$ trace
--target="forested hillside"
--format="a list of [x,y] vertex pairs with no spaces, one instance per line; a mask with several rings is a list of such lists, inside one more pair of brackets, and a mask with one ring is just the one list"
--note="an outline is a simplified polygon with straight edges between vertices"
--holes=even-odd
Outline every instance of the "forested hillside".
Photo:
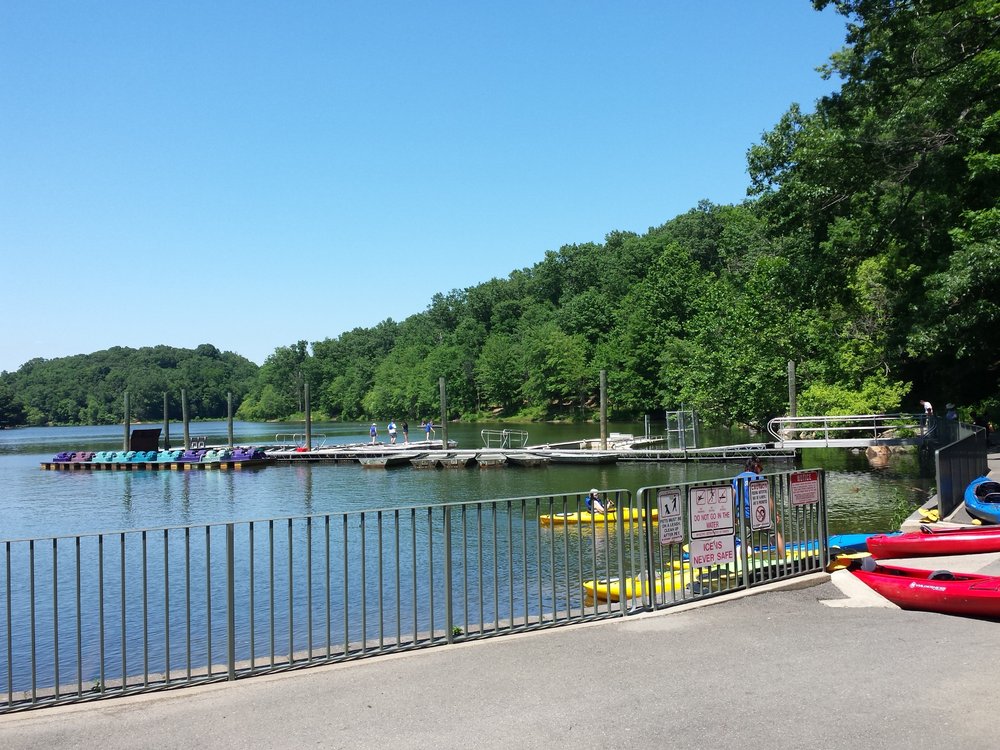
[[163,393],[167,394],[171,419],[181,418],[181,389],[185,390],[190,418],[225,418],[227,414],[227,393],[245,394],[256,379],[258,366],[244,357],[204,344],[192,350],[160,346],[137,349],[118,347],[91,354],[47,360],[36,359],[25,364],[14,373],[6,373],[0,381],[0,422],[36,424],[103,424],[121,422],[123,417],[123,392],[128,389],[132,419],[157,422],[163,418]]
[[[229,388],[239,396],[242,419],[279,419],[301,411],[303,383],[309,381],[313,408],[340,419],[437,416],[439,376],[446,378],[451,416],[498,414],[526,418],[593,417],[601,368],[607,370],[612,414],[622,418],[687,404],[711,422],[760,424],[787,409],[786,365],[795,360],[800,389],[799,413],[859,413],[916,407],[917,399],[948,400],[999,419],[1000,313],[995,286],[1000,267],[1000,149],[1000,3],[993,0],[815,0],[817,9],[833,5],[847,21],[847,46],[833,57],[824,73],[840,83],[839,92],[818,102],[811,113],[794,104],[748,153],[749,199],[741,205],[701,204],[642,235],[612,230],[601,244],[567,245],[530,267],[467,289],[436,294],[424,312],[312,343],[303,341],[277,349],[258,371],[218,357],[196,357],[166,379],[152,360],[142,401],[154,414],[163,407],[159,390],[186,388],[202,394],[203,415],[211,415]],[[114,400],[128,379],[101,376],[85,357],[78,365],[34,362],[1,379],[0,404],[23,405],[29,421],[98,421],[115,412]]]

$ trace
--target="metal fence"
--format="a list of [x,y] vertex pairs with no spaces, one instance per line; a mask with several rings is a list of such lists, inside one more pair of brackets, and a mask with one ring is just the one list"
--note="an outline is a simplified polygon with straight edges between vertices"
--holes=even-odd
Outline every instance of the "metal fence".
[[[790,474],[767,476],[765,485],[701,483],[605,493],[617,506],[614,516],[591,517],[584,510],[585,493],[576,493],[263,520],[0,542],[0,582],[4,608],[0,615],[0,713],[221,680],[629,614],[822,568],[826,540],[822,472],[795,472],[818,478],[819,494],[804,506],[791,501]],[[688,536],[701,528],[687,513],[704,491],[725,487],[742,564],[692,566],[706,543]],[[772,497],[775,526],[772,532],[752,530],[740,507],[751,507],[750,491]],[[681,538],[661,544],[660,518],[673,530],[675,508],[660,507],[666,490],[692,504],[679,521]],[[680,570],[679,585],[660,592],[649,586],[611,597],[609,588],[615,581],[654,580]],[[767,533],[782,536],[791,556],[775,559]],[[765,568],[756,561],[773,558],[775,565]]]

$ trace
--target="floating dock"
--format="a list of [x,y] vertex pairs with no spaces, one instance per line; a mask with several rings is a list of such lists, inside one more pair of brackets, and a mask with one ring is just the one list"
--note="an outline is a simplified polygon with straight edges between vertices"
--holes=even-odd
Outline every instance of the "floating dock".
[[[240,457],[203,460],[141,460],[142,456],[112,460],[80,459],[95,454],[61,454],[53,460],[41,464],[42,469],[60,471],[143,471],[242,470],[276,464],[350,464],[383,469],[402,467],[428,469],[477,467],[483,469],[511,467],[545,467],[551,465],[602,465],[620,462],[669,462],[705,461],[742,462],[752,455],[762,459],[793,461],[796,455],[795,451],[768,444],[757,443],[694,449],[641,447],[650,444],[637,441],[632,445],[617,442],[612,449],[600,450],[593,440],[509,449],[494,448],[460,449],[450,440],[447,448],[439,440],[394,444],[370,443],[320,447],[309,450],[302,446],[274,445],[253,448],[237,447],[235,451],[250,450],[257,452],[252,459]],[[210,452],[233,450],[222,445],[205,449]]]

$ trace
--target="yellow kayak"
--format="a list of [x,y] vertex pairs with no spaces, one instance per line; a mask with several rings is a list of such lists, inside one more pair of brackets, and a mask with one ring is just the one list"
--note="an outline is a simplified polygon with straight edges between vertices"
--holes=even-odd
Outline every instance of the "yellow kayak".
[[649,581],[641,577],[623,579],[615,578],[591,580],[583,582],[583,588],[588,595],[595,599],[607,601],[619,601],[623,596],[627,599],[645,595],[650,587],[657,595],[678,588],[682,588],[693,581],[692,570],[678,570],[665,574],[658,573],[653,577],[652,586],[648,586]]
[[[626,508],[600,513],[593,513],[586,510],[546,515],[540,515],[538,519],[541,524],[548,525],[595,524],[615,523],[619,521],[627,523],[643,520],[647,517],[643,510],[636,508]],[[654,507],[649,517],[653,522],[657,522],[658,512]]]
[[[626,579],[615,578],[584,581],[582,585],[585,592],[594,599],[602,600],[619,601],[624,594],[625,599],[644,596],[650,588],[654,594],[658,594],[684,587],[694,582],[700,583],[703,588],[726,587],[736,582],[731,577],[741,575],[742,563],[704,568],[691,569],[688,562],[673,561],[670,571],[655,573],[651,586],[647,585],[647,579],[639,576]],[[758,555],[752,558],[751,569],[760,569],[780,562],[774,557]],[[788,563],[807,556],[812,557],[818,554],[816,550],[801,552],[787,551],[783,562]]]

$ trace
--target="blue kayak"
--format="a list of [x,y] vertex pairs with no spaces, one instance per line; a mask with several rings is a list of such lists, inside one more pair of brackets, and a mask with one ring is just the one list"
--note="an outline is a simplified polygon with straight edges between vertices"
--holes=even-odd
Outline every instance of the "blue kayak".
[[991,523],[1000,523],[1000,484],[986,476],[981,476],[971,482],[965,490],[964,497],[966,508],[971,515]]
[[845,553],[868,552],[867,541],[870,537],[878,535],[883,536],[895,536],[903,533],[899,531],[891,532],[853,533],[847,534],[831,535],[829,539],[828,546],[831,552],[835,554]]

